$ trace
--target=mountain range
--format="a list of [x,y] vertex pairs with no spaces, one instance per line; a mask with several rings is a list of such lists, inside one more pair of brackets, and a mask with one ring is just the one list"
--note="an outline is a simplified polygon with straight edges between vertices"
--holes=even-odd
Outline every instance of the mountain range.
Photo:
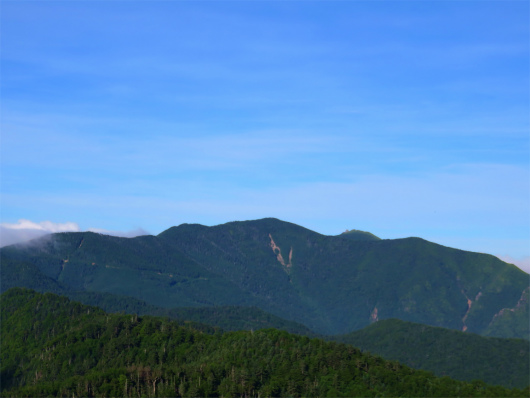
[[86,298],[89,303],[98,305],[97,297],[115,310],[142,307],[149,313],[149,308],[201,310],[223,307],[254,308],[298,324],[320,334],[342,334],[361,329],[377,321],[391,318],[491,336],[529,338],[529,315],[528,307],[529,275],[491,255],[448,248],[419,238],[381,239],[367,232],[353,230],[337,236],[326,236],[294,224],[271,218],[229,223],[212,227],[195,224],[185,224],[170,228],[156,236],[121,238],[86,232],[53,234],[22,245],[12,245],[0,249],[3,291],[16,286]]

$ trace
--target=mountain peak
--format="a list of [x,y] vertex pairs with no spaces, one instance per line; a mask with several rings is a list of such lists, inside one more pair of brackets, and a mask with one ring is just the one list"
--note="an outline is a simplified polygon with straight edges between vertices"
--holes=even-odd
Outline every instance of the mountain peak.
[[354,229],[350,230],[347,229],[347,230],[339,235],[339,236],[347,238],[352,240],[367,241],[375,241],[380,240],[382,239],[373,234],[369,232]]

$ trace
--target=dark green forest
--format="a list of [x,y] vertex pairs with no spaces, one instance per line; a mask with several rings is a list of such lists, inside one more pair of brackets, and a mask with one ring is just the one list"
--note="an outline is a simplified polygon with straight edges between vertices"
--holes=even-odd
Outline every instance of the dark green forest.
[[339,336],[333,336],[333,340],[350,344],[360,348],[364,351],[379,355],[387,359],[395,360],[417,369],[427,369],[439,376],[449,376],[454,379],[470,381],[474,379],[479,379],[491,384],[498,384],[508,387],[515,387],[524,388],[530,384],[530,341],[522,339],[508,339],[487,337],[436,327],[407,322],[395,319],[378,321],[362,330]]
[[417,397],[440,396],[526,397],[530,390],[510,389],[488,385],[481,381],[463,382],[444,377],[440,378],[427,371],[414,370],[404,365],[362,352],[351,345],[325,341],[271,329],[255,331],[224,332],[220,330],[200,331],[165,318],[124,314],[109,314],[96,307],[90,307],[50,293],[42,294],[26,289],[15,288],[1,295],[1,378],[2,397],[55,396],[81,397],[102,396],[159,397],[202,396],[346,396],[398,396]]
[[6,291],[13,287],[26,287],[41,292],[49,292],[69,297],[71,299],[89,305],[99,307],[109,313],[120,312],[167,317],[189,324],[193,323],[196,328],[203,328],[207,325],[218,327],[229,331],[274,328],[298,334],[317,337],[317,335],[305,326],[293,321],[289,321],[266,312],[257,307],[227,306],[189,307],[166,308],[156,306],[130,296],[118,295],[106,292],[97,292],[82,290],[74,290],[41,273],[34,263],[15,261],[5,256],[0,250],[0,261],[2,273],[2,282],[1,291]]

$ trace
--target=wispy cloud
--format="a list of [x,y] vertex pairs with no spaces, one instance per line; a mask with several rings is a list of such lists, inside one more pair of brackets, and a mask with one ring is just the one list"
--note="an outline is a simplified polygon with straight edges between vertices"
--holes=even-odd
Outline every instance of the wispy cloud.
[[[335,151],[337,147],[346,147],[344,138],[333,134],[325,136],[303,129],[282,129],[278,128],[246,130],[241,133],[223,132],[189,126],[152,120],[137,120],[128,140],[124,141],[119,137],[92,132],[123,128],[130,120],[88,118],[83,116],[37,115],[12,114],[8,113],[5,118],[7,128],[4,134],[4,146],[10,149],[2,154],[4,164],[16,166],[25,165],[36,165],[67,170],[105,170],[109,172],[124,171],[138,175],[165,172],[181,169],[208,170],[233,169],[259,163],[290,159],[294,157]],[[152,130],[157,132],[151,135],[145,133]],[[15,156],[16,153],[24,153],[23,157]],[[78,133],[72,133],[70,129],[77,129]],[[175,129],[181,134],[172,134]]]
[[[80,232],[81,229],[77,223],[73,222],[57,223],[49,221],[35,222],[21,218],[17,223],[0,223],[0,247],[6,246],[19,243],[23,243],[49,234],[63,232]],[[123,237],[132,237],[149,234],[148,232],[141,228],[129,231],[110,231],[105,229],[89,228],[88,231],[109,235]]]
[[80,231],[79,225],[73,222],[59,223],[55,223],[50,221],[36,222],[24,219],[20,219],[15,223],[0,223],[0,247],[1,247],[13,244],[26,242],[43,236],[51,233],[64,232],[76,232]]
[[56,223],[49,221],[45,221],[37,223],[29,220],[24,219],[20,219],[17,223],[1,223],[0,226],[1,226],[7,229],[18,230],[34,230],[47,232],[51,233],[62,232],[68,232],[72,231],[76,232],[80,230],[78,224],[73,222],[60,223]]

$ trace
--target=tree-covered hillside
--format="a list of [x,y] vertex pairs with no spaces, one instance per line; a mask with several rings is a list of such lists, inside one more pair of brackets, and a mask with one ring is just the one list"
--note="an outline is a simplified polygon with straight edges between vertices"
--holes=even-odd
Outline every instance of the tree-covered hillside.
[[507,336],[519,338],[528,339],[530,335],[530,321],[529,323],[530,303],[529,298],[530,292],[530,288],[527,288],[523,293],[516,305],[512,308],[504,308],[496,314],[482,335],[489,336]]
[[482,396],[489,397],[528,396],[530,391],[489,386],[477,381],[470,383],[455,381],[447,377],[438,378],[428,372],[413,370],[400,364],[362,353],[352,346],[298,336],[275,330],[218,333],[210,334],[196,331],[163,318],[139,317],[132,315],[108,314],[97,308],[85,306],[49,293],[43,294],[25,289],[12,289],[1,296],[1,393],[3,397],[67,396],[72,397],[109,396],[145,397],[216,396],[408,396]]
[[332,337],[333,340],[351,344],[364,350],[391,360],[396,360],[413,368],[429,370],[440,376],[448,376],[455,379],[468,381],[479,379],[491,384],[522,388],[530,385],[530,341],[521,339],[508,339],[484,337],[474,334],[391,319],[377,322],[361,330],[345,335]]
[[193,323],[194,327],[217,327],[227,331],[244,330],[255,330],[267,328],[273,328],[307,336],[316,336],[316,334],[304,325],[275,316],[256,307],[230,306],[184,307],[167,308],[155,306],[137,298],[109,293],[80,290],[74,290],[60,283],[45,275],[33,264],[8,259],[0,251],[0,264],[2,264],[2,279],[1,292],[6,291],[14,287],[23,286],[41,292],[50,292],[66,296],[73,300],[89,305],[99,307],[107,312],[114,313],[120,312],[167,317],[182,322]]

